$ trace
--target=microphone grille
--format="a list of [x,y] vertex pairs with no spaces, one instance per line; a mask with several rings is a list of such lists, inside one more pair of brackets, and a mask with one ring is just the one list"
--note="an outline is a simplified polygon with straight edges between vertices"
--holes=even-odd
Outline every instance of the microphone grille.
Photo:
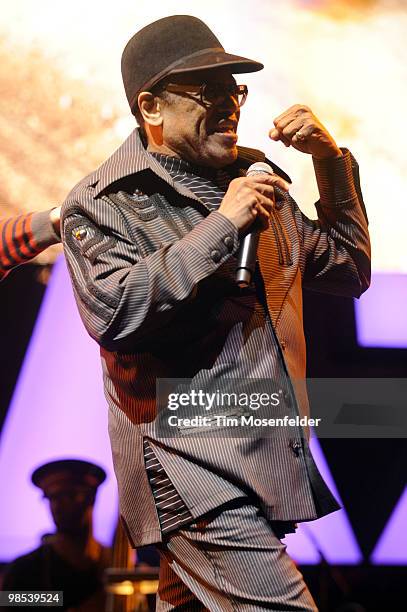
[[270,165],[264,162],[256,162],[249,167],[246,173],[246,176],[252,176],[256,174],[261,174],[265,173],[270,175],[274,174],[273,170]]

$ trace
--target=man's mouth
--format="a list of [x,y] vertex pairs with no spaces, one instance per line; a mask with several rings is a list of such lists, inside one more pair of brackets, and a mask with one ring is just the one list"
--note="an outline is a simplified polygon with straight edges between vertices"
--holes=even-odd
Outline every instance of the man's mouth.
[[238,122],[235,117],[218,115],[211,118],[212,119],[209,123],[210,127],[209,133],[215,133],[229,135],[236,135],[237,130]]

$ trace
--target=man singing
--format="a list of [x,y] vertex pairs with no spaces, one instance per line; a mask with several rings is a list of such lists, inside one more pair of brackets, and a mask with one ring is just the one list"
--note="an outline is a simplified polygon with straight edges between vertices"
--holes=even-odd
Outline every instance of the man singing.
[[[305,345],[302,320],[301,286],[347,296],[359,296],[370,284],[370,252],[366,217],[358,179],[358,166],[348,150],[341,149],[309,108],[298,104],[278,115],[269,136],[312,156],[320,196],[317,221],[306,219],[288,192],[289,176],[268,160],[275,173],[244,176],[251,163],[266,160],[262,152],[237,146],[237,125],[248,88],[232,75],[263,69],[259,62],[227,53],[208,27],[195,17],[178,15],[158,20],[135,34],[122,52],[122,74],[128,103],[140,126],[100,168],[80,182],[63,204],[63,242],[78,306],[87,331],[100,344],[105,391],[109,406],[109,426],[122,518],[133,546],[157,543],[162,556],[157,610],[251,610],[317,610],[302,577],[279,540],[299,522],[315,519],[340,508],[315,467],[302,426],[291,429],[289,438],[263,436],[212,438],[189,429],[167,438],[160,436],[156,423],[156,379],[186,378],[215,388],[227,379],[260,379],[276,381],[283,392],[285,414],[292,416],[308,414],[307,394],[294,391],[294,381],[305,379]],[[250,285],[242,290],[236,283],[236,256],[241,238],[254,226],[261,230],[257,265]]]

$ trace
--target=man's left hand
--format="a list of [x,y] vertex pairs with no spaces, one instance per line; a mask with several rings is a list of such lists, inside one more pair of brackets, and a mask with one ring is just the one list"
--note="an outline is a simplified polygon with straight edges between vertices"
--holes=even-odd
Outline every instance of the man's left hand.
[[299,151],[310,154],[317,159],[342,156],[342,153],[332,136],[313,113],[310,108],[304,105],[297,104],[291,107],[274,119],[274,128],[270,130],[269,135],[271,139],[276,141],[281,140],[287,147],[292,146]]

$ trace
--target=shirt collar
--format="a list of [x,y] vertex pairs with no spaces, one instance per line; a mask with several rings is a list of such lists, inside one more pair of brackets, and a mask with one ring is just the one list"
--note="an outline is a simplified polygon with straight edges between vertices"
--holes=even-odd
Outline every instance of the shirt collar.
[[94,197],[97,198],[104,189],[118,180],[130,175],[150,168],[150,160],[148,160],[147,155],[139,135],[139,130],[135,129],[122,144],[90,177],[94,188]]
[[[177,191],[187,197],[200,201],[190,190],[174,181],[171,176],[154,156],[147,152],[142,142],[139,132],[139,128],[136,128],[121,145],[90,177],[90,182],[94,187],[94,198],[97,198],[108,186],[121,179],[136,173],[147,170],[151,171]],[[265,157],[260,151],[238,147],[239,151],[239,157],[236,163],[242,167],[246,167],[255,161],[264,161]],[[280,176],[291,182],[290,178],[283,171],[270,161],[266,160]]]
[[216,168],[205,166],[195,165],[188,161],[176,157],[154,152],[150,154],[161,163],[161,165],[173,176],[179,174],[186,174],[208,179],[215,181],[218,171]]

